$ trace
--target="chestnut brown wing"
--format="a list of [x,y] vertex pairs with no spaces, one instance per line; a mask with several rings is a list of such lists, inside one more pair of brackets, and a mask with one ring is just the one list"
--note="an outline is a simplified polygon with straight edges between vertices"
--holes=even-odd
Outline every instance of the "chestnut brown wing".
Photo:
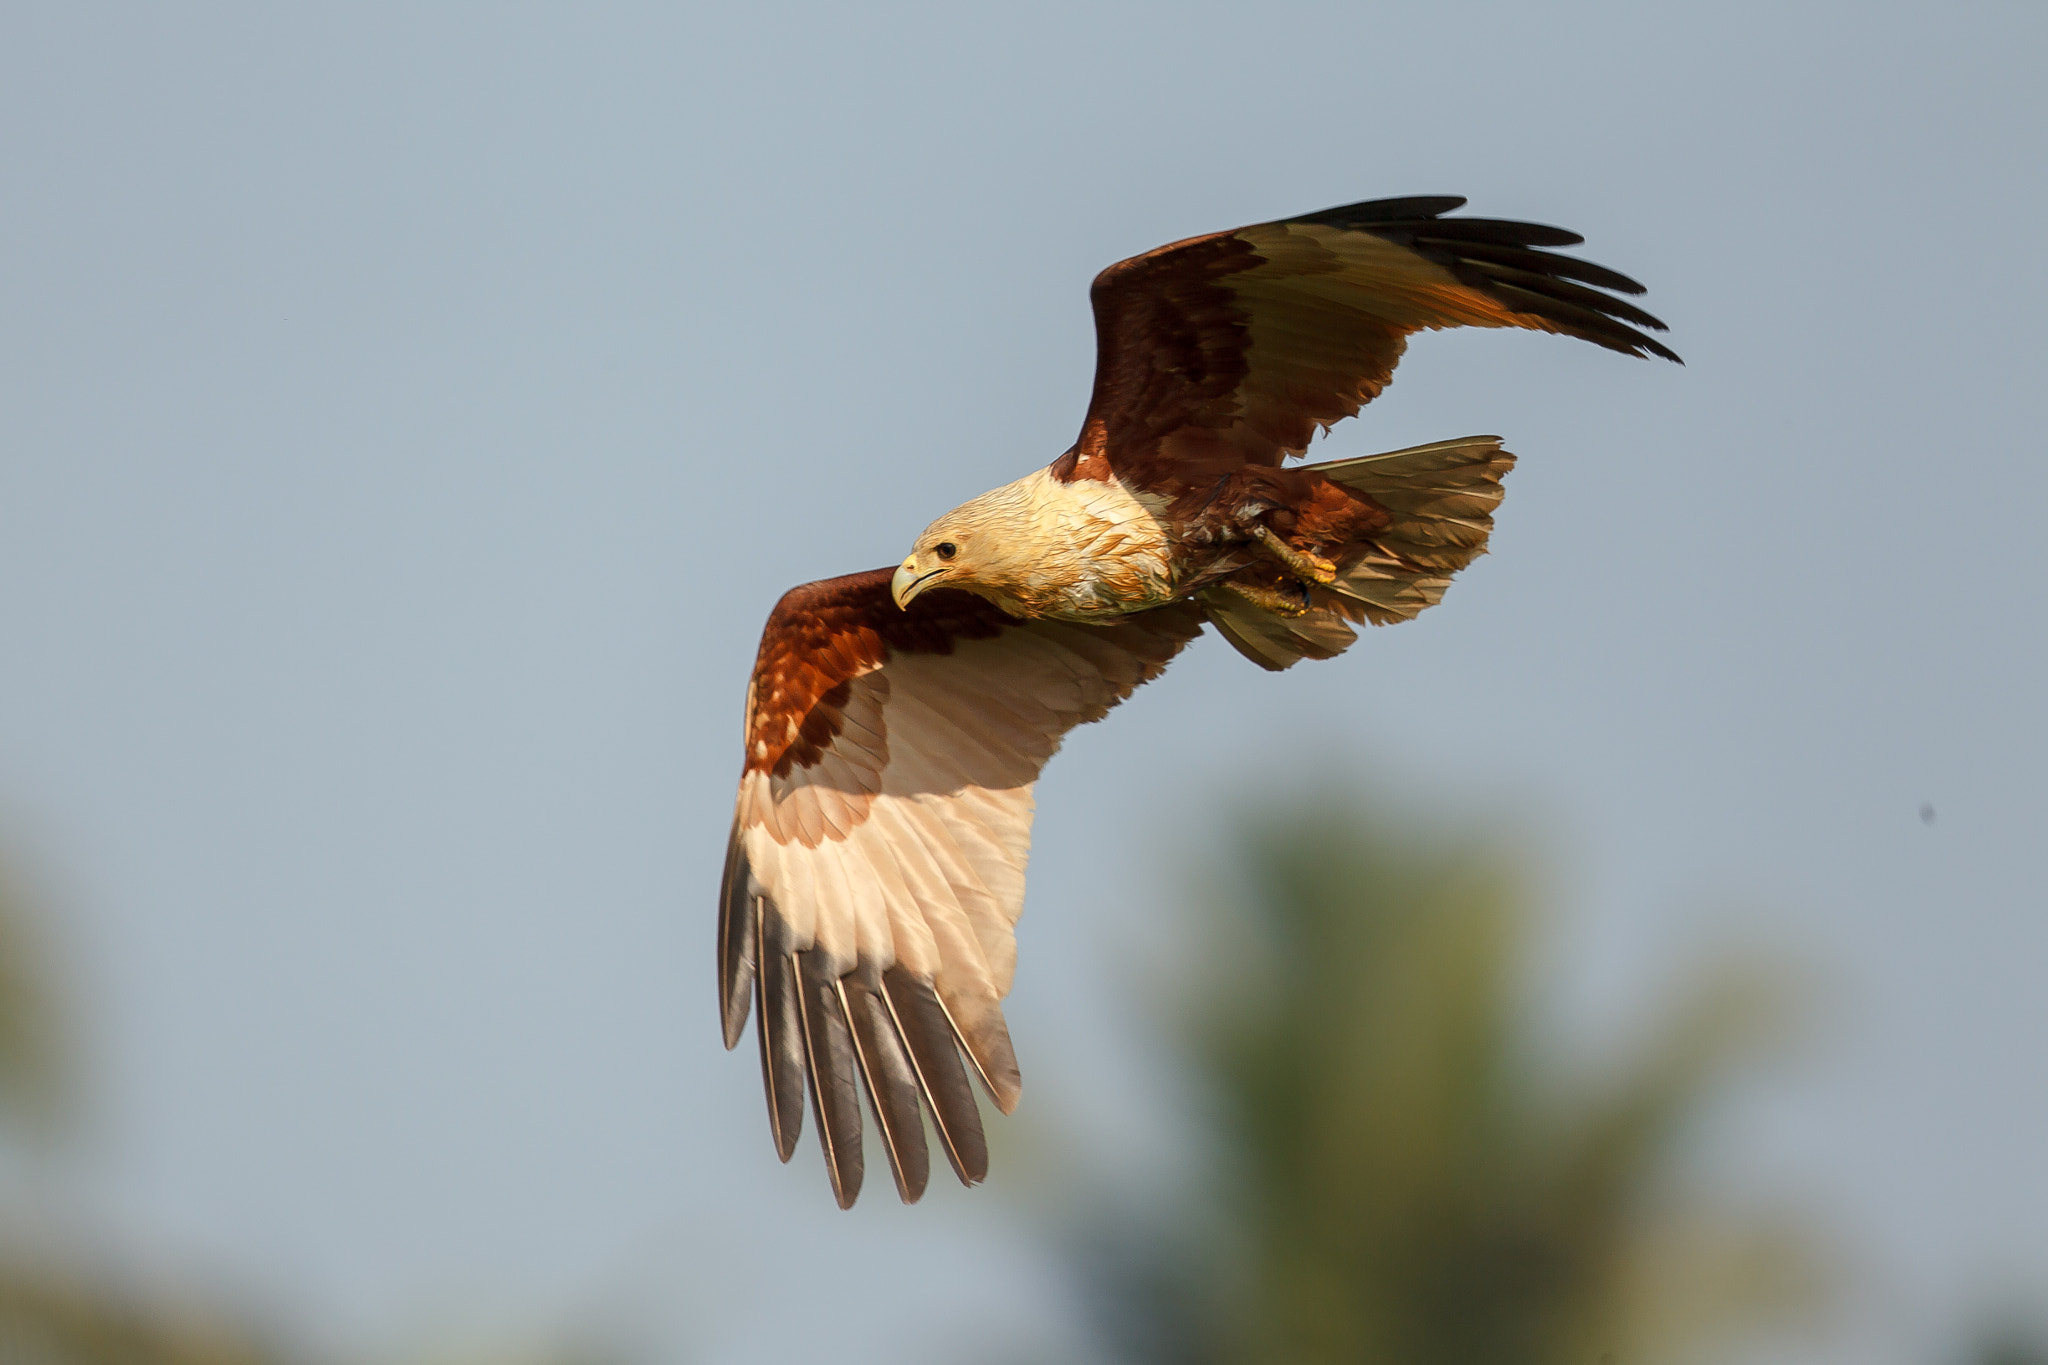
[[1679,357],[1646,332],[1665,330],[1662,322],[1616,295],[1642,293],[1644,287],[1616,271],[1549,250],[1582,242],[1576,233],[1536,224],[1444,216],[1466,201],[1444,196],[1371,201],[1178,242],[1114,265],[1098,276],[1091,291],[1099,351],[1095,384],[1080,440],[1054,469],[1062,478],[1118,476],[1137,487],[1173,494],[1247,463],[1274,465],[1305,450],[1315,432],[1355,414],[1387,385],[1410,333],[1459,326],[1516,327],[1568,335],[1635,356]]
[[725,1043],[736,1046],[753,1003],[776,1150],[787,1161],[800,1134],[807,1088],[836,1197],[843,1208],[855,1200],[863,1177],[860,1091],[866,1089],[902,1199],[915,1201],[929,1174],[922,1111],[928,1108],[949,1160],[965,1184],[984,1177],[988,1159],[968,1067],[1006,1113],[1016,1104],[1020,1078],[999,1004],[1011,985],[1036,777],[1070,728],[1098,718],[1153,676],[1202,629],[1202,609],[1182,603],[1096,625],[1015,619],[967,593],[936,588],[899,611],[889,596],[888,568],[793,589],[770,615],[749,692],[746,755],[720,901],[719,980]]

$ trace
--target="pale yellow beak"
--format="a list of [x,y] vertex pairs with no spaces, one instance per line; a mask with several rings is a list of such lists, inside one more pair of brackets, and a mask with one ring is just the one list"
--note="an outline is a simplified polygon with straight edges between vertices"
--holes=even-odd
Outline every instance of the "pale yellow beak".
[[892,576],[891,587],[892,597],[899,609],[907,609],[912,600],[943,573],[943,569],[922,570],[918,554],[914,553],[905,559]]

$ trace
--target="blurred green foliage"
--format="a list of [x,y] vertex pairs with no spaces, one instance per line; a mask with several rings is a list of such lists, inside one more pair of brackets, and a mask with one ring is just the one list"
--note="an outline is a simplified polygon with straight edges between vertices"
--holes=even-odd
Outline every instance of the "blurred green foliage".
[[[0,1361],[8,1365],[282,1365],[284,1357],[262,1344],[254,1332],[192,1305],[165,1301],[116,1287],[102,1276],[69,1269],[30,1233],[31,1222],[7,1203],[0,1203]],[[0,1121],[0,1137],[19,1167],[33,1167],[61,1134],[70,1082],[49,953],[29,908],[30,898],[14,865],[0,858]]]
[[1720,1358],[1736,1330],[1796,1315],[1814,1301],[1819,1282],[1800,1230],[1780,1218],[1726,1213],[1687,1197],[1677,1178],[1681,1143],[1724,1077],[1772,1035],[1776,1009],[1755,976],[1729,970],[1697,980],[1600,1075],[1560,1074],[1537,1054],[1523,997],[1532,924],[1526,880],[1500,845],[1395,834],[1346,801],[1329,799],[1248,822],[1223,864],[1211,957],[1228,971],[1197,991],[1202,1013],[1175,1028],[1216,1122],[1219,1201],[1154,1224],[1141,1243],[1125,1236],[1094,1281],[1127,1358],[1241,1365],[1555,1365]]
[[[0,1365],[302,1365],[309,1357],[252,1321],[252,1315],[196,1300],[188,1293],[149,1293],[98,1266],[85,1266],[52,1251],[42,1221],[29,1219],[9,1199],[0,1199]],[[63,1136],[64,1101],[71,1085],[49,955],[37,932],[21,881],[0,858],[0,1154],[17,1158],[15,1166],[31,1169],[50,1155],[52,1140]],[[421,1365],[583,1365],[617,1359],[614,1354],[524,1342],[480,1350],[404,1357]]]
[[[1174,1022],[1215,1124],[1215,1166],[1199,1184],[1222,1193],[1131,1222],[1129,1205],[1100,1200],[1088,1270],[1110,1334],[1126,1359],[1185,1365],[1623,1365],[1728,1359],[1744,1329],[1796,1318],[1814,1302],[1819,1281],[1807,1240],[1791,1222],[1710,1204],[1681,1180],[1684,1141],[1729,1077],[1776,1035],[1775,995],[1750,972],[1711,970],[1666,997],[1665,1011],[1596,1070],[1555,1068],[1538,1052],[1524,994],[1534,925],[1526,876],[1500,843],[1396,831],[1356,805],[1329,797],[1247,822],[1218,861],[1210,939],[1200,957],[1221,967],[1188,992],[1202,1008]],[[157,1294],[52,1253],[0,1197],[0,1365],[303,1365],[309,1356],[251,1318],[180,1294]],[[33,1165],[57,1136],[69,1084],[50,964],[19,886],[0,861],[0,1146]],[[520,1343],[405,1358],[421,1365],[559,1365],[621,1358],[620,1353]],[[2045,1360],[2037,1338],[2013,1330],[1987,1335],[1968,1358],[1980,1365],[2028,1365]]]
[[27,912],[28,897],[14,866],[0,859],[0,1118],[17,1137],[46,1138],[62,1109],[64,1066],[58,1042],[57,1009],[47,990],[46,954]]
[[2048,1343],[2021,1323],[1998,1323],[1985,1333],[1971,1357],[1971,1365],[2048,1365]]
[[286,1357],[264,1345],[246,1329],[187,1305],[164,1303],[122,1293],[92,1277],[62,1274],[21,1259],[0,1266],[0,1359],[11,1365],[283,1365]]

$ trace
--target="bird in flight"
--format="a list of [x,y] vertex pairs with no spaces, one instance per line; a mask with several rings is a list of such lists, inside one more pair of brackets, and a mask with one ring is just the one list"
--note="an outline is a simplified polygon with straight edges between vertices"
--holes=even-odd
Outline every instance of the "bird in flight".
[[1070,728],[1102,717],[1209,626],[1254,663],[1273,670],[1342,653],[1361,624],[1406,621],[1439,600],[1452,576],[1484,551],[1512,457],[1490,436],[1290,469],[1318,431],[1354,415],[1387,384],[1412,332],[1461,326],[1512,327],[1562,334],[1639,357],[1679,358],[1649,334],[1664,324],[1622,298],[1644,288],[1621,273],[1551,250],[1584,240],[1558,227],[1450,215],[1465,199],[1437,195],[1366,202],[1184,240],[1110,266],[1092,284],[1098,367],[1079,439],[1048,465],[934,520],[898,565],[800,586],[779,600],[766,625],[747,693],[744,764],[720,896],[718,973],[725,1046],[736,1046],[754,1009],[773,1143],[786,1163],[800,1138],[807,1090],[836,1201],[850,1208],[863,1182],[863,1089],[901,1199],[915,1202],[930,1174],[925,1121],[963,1184],[983,1180],[989,1161],[973,1080],[1008,1114],[1020,1096],[1020,1074],[1000,1006],[1012,981],[1037,776]]

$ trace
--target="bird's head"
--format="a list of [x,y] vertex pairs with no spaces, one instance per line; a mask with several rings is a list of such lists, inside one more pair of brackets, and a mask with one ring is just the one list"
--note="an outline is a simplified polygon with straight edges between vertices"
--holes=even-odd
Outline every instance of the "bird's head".
[[891,586],[892,595],[898,607],[907,609],[912,600],[928,588],[965,575],[969,566],[962,558],[963,538],[960,533],[939,531],[936,526],[919,537],[912,550],[893,575]]
[[920,535],[892,578],[892,596],[901,609],[930,587],[941,586],[962,588],[999,602],[1011,586],[1030,571],[1034,539],[1030,500],[1020,481],[972,499],[935,520]]

